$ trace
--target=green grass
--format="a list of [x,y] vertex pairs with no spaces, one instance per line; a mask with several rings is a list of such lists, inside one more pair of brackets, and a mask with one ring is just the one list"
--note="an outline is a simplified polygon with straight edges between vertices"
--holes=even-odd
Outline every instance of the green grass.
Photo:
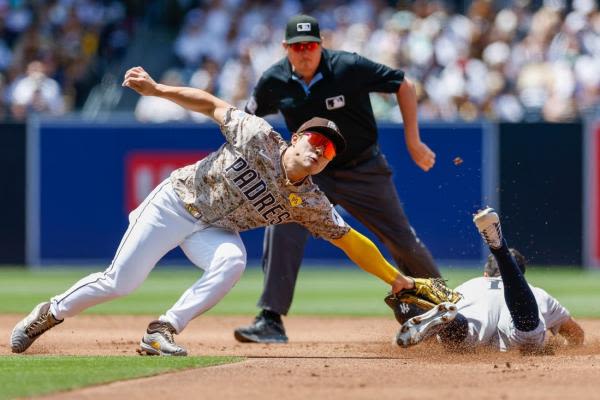
[[[291,314],[304,315],[389,316],[389,311],[382,300],[389,286],[357,268],[322,268],[310,267],[301,270]],[[92,270],[75,269],[27,270],[16,268],[0,268],[0,313],[27,313],[38,303],[65,290]],[[85,312],[99,314],[134,314],[159,315],[177,300],[181,293],[201,276],[200,272],[192,267],[161,266],[155,270],[139,289],[131,295],[95,307]],[[532,267],[528,269],[527,276],[530,283],[545,289],[562,303],[577,317],[600,317],[600,272],[565,268]],[[214,315],[252,315],[257,312],[256,303],[262,288],[262,272],[257,268],[249,268],[236,286],[210,313]],[[454,287],[465,280],[480,275],[480,269],[453,269],[442,270],[450,286]]]
[[[0,399],[31,396],[107,382],[157,374],[170,370],[208,366],[237,361],[241,358],[212,357],[162,358],[138,357],[55,357],[41,356],[27,357],[0,357],[0,381],[2,385]],[[297,315],[384,316],[392,318],[391,313],[382,301],[388,286],[357,268],[305,268],[301,271],[291,314]],[[28,313],[35,304],[65,290],[92,270],[87,269],[26,270],[19,268],[0,268],[0,313]],[[93,314],[141,314],[158,315],[176,301],[180,294],[201,276],[199,271],[192,267],[161,266],[157,269],[135,293],[120,299],[95,307],[85,312]],[[545,289],[562,303],[577,317],[600,317],[600,272],[563,268],[539,268],[529,268],[527,275],[529,282]],[[249,268],[242,279],[220,304],[209,312],[214,315],[254,315],[257,310],[255,305],[262,288],[262,272],[257,268]],[[480,269],[452,269],[442,270],[450,286],[454,287],[466,280],[480,275]]]
[[243,358],[231,357],[126,357],[122,356],[100,357],[83,357],[45,356],[33,357],[9,356],[0,358],[0,380],[2,387],[0,394],[0,399],[31,396],[73,389],[91,385],[155,375],[169,371],[210,366],[240,361]]

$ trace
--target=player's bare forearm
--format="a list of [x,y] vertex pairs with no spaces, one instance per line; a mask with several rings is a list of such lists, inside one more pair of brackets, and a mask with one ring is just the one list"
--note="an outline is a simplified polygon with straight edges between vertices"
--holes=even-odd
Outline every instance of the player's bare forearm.
[[418,127],[417,110],[417,100],[416,91],[413,83],[406,78],[402,83],[396,95],[397,99],[403,119],[405,135],[405,140],[408,145],[414,144],[421,141]]
[[231,107],[228,103],[207,92],[200,89],[185,87],[177,87],[156,83],[142,67],[135,67],[127,70],[122,86],[131,88],[141,95],[146,96],[157,96],[174,102],[182,107],[192,111],[199,112],[211,118],[221,125],[227,109]]
[[201,113],[215,120],[217,123],[222,124],[226,112],[231,106],[231,105],[211,94],[200,89],[187,87],[175,87],[161,84],[157,84],[155,96],[161,97],[172,101],[189,110]]
[[409,80],[405,78],[396,95],[397,99],[403,119],[406,146],[413,160],[422,170],[427,171],[433,167],[435,163],[435,153],[424,143],[421,140],[418,124],[417,101],[416,91],[413,83]]
[[395,293],[403,289],[413,287],[413,281],[403,275],[395,268],[387,262],[374,243],[366,237],[351,228],[348,233],[339,239],[329,241],[345,252],[348,257],[362,269],[378,277],[392,286],[392,291]]
[[580,325],[572,318],[570,319],[560,325],[559,334],[564,337],[569,345],[574,345],[574,346],[583,344],[584,340],[584,332]]

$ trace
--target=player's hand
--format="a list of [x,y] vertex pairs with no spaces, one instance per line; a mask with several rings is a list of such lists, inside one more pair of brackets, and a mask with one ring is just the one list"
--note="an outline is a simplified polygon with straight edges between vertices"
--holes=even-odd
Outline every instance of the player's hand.
[[122,86],[131,88],[141,95],[147,96],[149,95],[153,95],[156,91],[157,84],[143,68],[138,66],[130,69],[126,72]]
[[408,148],[409,153],[414,162],[422,169],[427,172],[435,165],[436,154],[423,142],[419,141],[419,142],[409,145]]

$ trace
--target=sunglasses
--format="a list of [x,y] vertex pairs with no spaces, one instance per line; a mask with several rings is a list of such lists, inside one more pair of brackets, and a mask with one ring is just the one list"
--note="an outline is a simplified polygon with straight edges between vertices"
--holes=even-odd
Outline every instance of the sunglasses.
[[302,133],[302,134],[307,136],[309,143],[314,147],[319,147],[323,149],[323,156],[330,162],[336,155],[336,150],[333,142],[322,134],[314,132],[307,131]]
[[287,46],[291,48],[294,52],[301,52],[306,50],[307,51],[311,52],[315,50],[316,50],[319,45],[317,42],[300,42],[298,43],[288,44]]

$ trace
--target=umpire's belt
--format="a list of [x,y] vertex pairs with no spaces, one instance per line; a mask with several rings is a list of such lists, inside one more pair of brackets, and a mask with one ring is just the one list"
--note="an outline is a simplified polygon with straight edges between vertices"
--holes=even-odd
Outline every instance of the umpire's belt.
[[375,143],[364,150],[351,160],[344,164],[336,167],[342,169],[346,169],[353,168],[363,163],[372,159],[380,154],[380,149],[378,143]]

